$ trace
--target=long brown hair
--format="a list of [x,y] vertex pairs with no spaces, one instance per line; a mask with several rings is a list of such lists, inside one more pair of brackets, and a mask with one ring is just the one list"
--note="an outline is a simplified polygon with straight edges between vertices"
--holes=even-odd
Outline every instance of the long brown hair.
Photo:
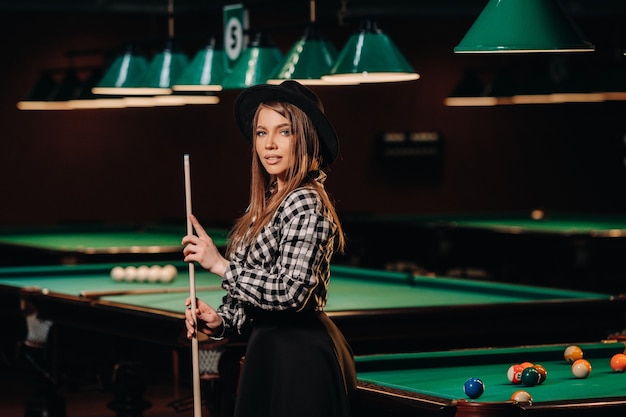
[[[323,183],[324,174],[320,169],[320,154],[318,134],[309,117],[298,107],[286,102],[263,103],[257,108],[253,121],[253,127],[250,196],[250,204],[247,211],[236,221],[230,235],[227,253],[231,254],[240,243],[251,244],[264,226],[268,224],[277,209],[285,197],[294,189],[304,186],[314,188],[321,197],[327,216],[333,221],[337,228],[335,243],[337,251],[343,252],[345,245],[343,230],[333,202],[325,190]],[[289,120],[295,141],[292,151],[292,164],[287,171],[285,187],[278,192],[275,188],[276,176],[268,174],[259,160],[255,144],[256,139],[255,134],[258,116],[261,107],[273,110]],[[318,181],[320,175],[322,179]]]

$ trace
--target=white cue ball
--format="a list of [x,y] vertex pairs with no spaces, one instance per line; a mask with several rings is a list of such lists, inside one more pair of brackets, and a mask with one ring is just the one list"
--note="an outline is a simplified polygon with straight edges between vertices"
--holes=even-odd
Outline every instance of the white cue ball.
[[168,283],[172,282],[175,278],[177,275],[177,270],[175,266],[171,264],[169,264],[162,267],[161,276],[160,278],[161,282]]
[[116,266],[111,269],[110,274],[111,278],[115,281],[121,281],[124,279],[125,275],[125,271],[123,267],[119,266]]
[[146,265],[142,265],[137,268],[137,272],[136,281],[140,282],[144,282],[148,280],[150,268]]
[[134,266],[127,266],[125,269],[125,277],[124,277],[126,281],[131,282],[135,281],[137,276],[137,268]]
[[160,265],[153,265],[149,267],[148,281],[151,282],[159,282],[161,274],[161,269],[162,269]]

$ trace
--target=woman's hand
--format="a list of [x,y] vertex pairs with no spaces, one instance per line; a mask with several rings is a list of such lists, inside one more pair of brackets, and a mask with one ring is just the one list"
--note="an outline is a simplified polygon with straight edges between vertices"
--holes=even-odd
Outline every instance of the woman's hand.
[[195,333],[195,324],[197,320],[197,330],[211,336],[221,336],[223,329],[223,321],[222,319],[211,306],[197,298],[196,301],[196,308],[195,312],[190,308],[191,304],[191,299],[190,297],[186,299],[186,306],[188,307],[185,312],[186,320],[187,338],[191,339]]
[[197,220],[195,216],[190,215],[190,221],[197,235],[192,234],[184,236],[182,242],[185,246],[183,250],[184,257],[184,261],[189,262],[197,262],[205,269],[222,277],[229,263],[221,254],[211,238]]

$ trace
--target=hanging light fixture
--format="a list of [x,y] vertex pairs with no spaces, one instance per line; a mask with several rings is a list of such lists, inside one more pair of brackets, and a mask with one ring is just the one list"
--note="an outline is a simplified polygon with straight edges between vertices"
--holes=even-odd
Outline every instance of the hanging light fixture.
[[317,27],[313,24],[308,26],[302,38],[296,42],[288,53],[286,58],[274,76],[267,82],[273,84],[279,84],[286,80],[294,80],[306,85],[318,85],[329,84],[329,82],[322,79],[322,76],[328,74],[334,62],[337,55],[337,51],[330,41],[326,40],[320,33]]
[[315,11],[315,0],[310,0],[310,24],[306,29],[304,35],[295,43],[287,54],[283,64],[278,68],[277,73],[267,82],[271,84],[279,84],[286,80],[296,80],[302,84],[313,85],[328,84],[327,81],[322,80],[322,76],[329,73],[333,65],[338,54],[335,46],[321,34],[316,24]]
[[55,96],[47,102],[46,110],[70,110],[69,101],[77,98],[81,92],[83,83],[81,81],[75,68],[70,68],[65,71],[65,73],[59,85]]
[[595,50],[595,46],[589,42],[578,28],[561,7],[557,0],[490,0],[461,41],[454,49],[454,53],[509,53],[532,52],[587,52]]
[[473,70],[466,70],[460,81],[448,97],[444,101],[445,106],[493,106],[497,104],[497,101],[495,97],[486,96],[486,88],[483,82]]
[[135,88],[127,90],[126,94],[131,95],[156,95],[171,94],[174,81],[180,77],[188,64],[188,57],[176,47],[174,40],[174,11],[173,0],[168,0],[168,37],[164,48],[154,56],[147,69],[144,75]]
[[368,19],[363,21],[359,30],[351,36],[328,74],[321,78],[326,81],[342,83],[373,83],[392,82],[416,80],[420,77],[413,69],[389,37],[381,31],[373,20]]
[[97,83],[102,79],[102,68],[95,68],[90,70],[88,75],[82,84],[81,90],[75,98],[68,100],[67,104],[70,109],[91,109],[114,108],[119,108],[124,107],[122,98],[110,95],[98,95],[93,93],[92,90]]
[[168,106],[191,105],[211,105],[220,103],[219,97],[211,94],[207,94],[203,92],[174,92],[173,94],[167,95],[155,96],[153,99],[155,103],[155,106]]
[[137,87],[142,79],[148,67],[148,62],[146,58],[137,51],[134,45],[128,45],[123,53],[116,57],[102,78],[92,90],[93,94],[112,95],[123,95],[132,89]]
[[590,76],[586,70],[571,64],[568,60],[563,59],[570,56],[552,56],[546,66],[540,67],[535,73],[531,74],[527,81],[512,98],[513,104],[547,104],[585,102],[599,102],[605,100],[605,96],[600,92],[595,91],[592,80],[597,77]]
[[473,70],[467,70],[460,82],[451,94],[444,101],[445,106],[489,106],[513,104],[512,99],[518,88],[517,84],[507,69],[501,69],[496,74],[489,82],[483,83]]
[[252,39],[248,47],[243,50],[241,55],[230,72],[225,78],[222,85],[224,89],[231,89],[246,88],[254,85],[266,83],[276,71],[278,66],[282,61],[282,55],[279,49],[261,32],[257,32],[253,34]]
[[52,70],[43,71],[39,79],[27,95],[25,99],[21,100],[17,103],[17,108],[21,110],[41,110],[45,109],[46,103],[53,99],[57,92],[59,87],[59,85],[55,78]]
[[[17,107],[23,110],[70,110],[71,108],[68,103],[79,96],[83,84],[78,75],[77,69],[71,67],[66,69],[60,82],[53,82],[51,85],[47,73],[42,80],[42,95],[39,100],[31,100],[19,102]],[[41,88],[38,85],[35,89]]]
[[137,86],[131,89],[126,90],[126,95],[154,95],[171,94],[172,90],[173,81],[179,77],[188,65],[188,59],[186,55],[177,48],[172,38],[166,41],[165,48],[155,55],[148,67],[143,77]]
[[226,74],[225,58],[223,47],[218,44],[213,36],[202,50],[198,51],[190,63],[180,76],[171,88],[175,91],[220,91],[222,88],[221,84]]
[[127,51],[123,56],[118,58],[97,87],[91,90],[96,94],[133,95],[144,96],[148,95],[171,94],[173,81],[181,75],[188,63],[188,57],[178,49],[174,42],[174,19],[173,0],[168,0],[168,38],[164,48],[154,56],[150,63],[141,59],[132,49]]

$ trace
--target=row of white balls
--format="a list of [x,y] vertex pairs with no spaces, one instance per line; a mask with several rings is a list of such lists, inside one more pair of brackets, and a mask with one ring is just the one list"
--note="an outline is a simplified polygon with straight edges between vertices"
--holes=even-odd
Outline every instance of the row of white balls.
[[174,265],[169,264],[164,266],[158,265],[153,265],[149,266],[145,265],[137,266],[128,266],[124,267],[120,266],[116,266],[112,268],[110,273],[111,277],[114,281],[141,282],[150,282],[154,283],[159,282],[168,283],[173,281],[177,275],[178,271]]

